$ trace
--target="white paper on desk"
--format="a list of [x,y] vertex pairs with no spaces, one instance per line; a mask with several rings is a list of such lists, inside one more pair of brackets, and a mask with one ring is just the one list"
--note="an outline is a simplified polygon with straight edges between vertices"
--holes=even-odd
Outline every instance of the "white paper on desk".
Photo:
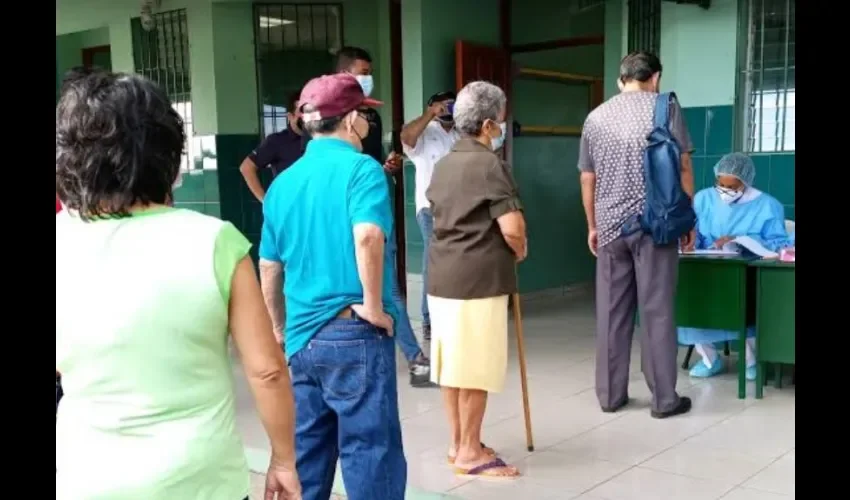
[[759,242],[748,236],[740,236],[735,238],[730,242],[725,245],[722,249],[735,250],[739,247],[745,248],[756,255],[763,258],[774,258],[778,257],[778,254],[769,250],[759,243]]
[[711,248],[713,249],[696,249],[688,251],[680,251],[681,254],[686,255],[719,255],[732,256],[739,255],[739,252],[732,249],[717,249]]

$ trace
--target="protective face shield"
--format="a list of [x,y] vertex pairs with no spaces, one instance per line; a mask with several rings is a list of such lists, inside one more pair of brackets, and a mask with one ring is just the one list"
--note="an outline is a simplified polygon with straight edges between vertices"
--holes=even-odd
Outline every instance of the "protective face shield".
[[739,200],[743,195],[743,191],[734,190],[726,188],[720,186],[716,186],[715,188],[722,202],[728,205],[732,204]]

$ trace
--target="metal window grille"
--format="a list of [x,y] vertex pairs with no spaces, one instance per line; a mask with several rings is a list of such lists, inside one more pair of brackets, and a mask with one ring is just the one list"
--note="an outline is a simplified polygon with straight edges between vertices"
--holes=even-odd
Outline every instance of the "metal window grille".
[[301,90],[304,84],[312,78],[332,72],[335,54],[342,45],[342,6],[338,4],[312,4],[265,3],[254,5],[254,18],[259,107],[263,136],[286,129],[288,96]]
[[660,48],[661,18],[661,0],[628,0],[628,49],[630,53],[636,51],[648,51],[659,56]]
[[598,8],[603,6],[606,0],[572,0],[571,9],[573,13],[579,13],[584,12]]
[[746,7],[746,53],[744,54],[739,89],[742,94],[738,101],[743,108],[743,130],[744,148],[749,152],[770,152],[795,151],[795,41],[796,37],[795,0],[748,0]]
[[188,171],[191,165],[190,161],[194,158],[193,143],[193,122],[191,84],[189,57],[189,45],[186,9],[180,9],[153,14],[154,28],[148,31],[143,28],[140,17],[132,19],[132,40],[135,71],[157,83],[166,92],[174,108],[183,120],[187,142],[181,161],[181,171]]

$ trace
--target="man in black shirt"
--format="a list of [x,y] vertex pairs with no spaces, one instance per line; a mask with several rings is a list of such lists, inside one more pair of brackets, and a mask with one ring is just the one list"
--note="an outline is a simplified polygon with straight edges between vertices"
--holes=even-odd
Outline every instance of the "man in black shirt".
[[[394,299],[406,324],[394,326],[395,334],[398,343],[409,363],[410,382],[413,387],[431,387],[430,376],[430,362],[421,349],[410,325],[405,303],[394,275],[388,278],[393,280]],[[371,156],[383,165],[388,174],[388,190],[393,184],[393,179],[389,174],[402,166],[402,158],[397,152],[390,152],[389,156],[384,155],[382,139],[383,134],[381,117],[374,108],[364,107],[360,111],[369,124],[369,132],[362,141],[364,154]],[[374,88],[372,73],[372,59],[366,50],[356,47],[342,47],[337,55],[336,72],[352,74],[361,86],[365,95],[369,96]],[[396,245],[394,234],[387,237],[386,255],[395,262]]]
[[288,124],[287,129],[271,134],[250,154],[243,161],[240,170],[250,190],[261,203],[266,194],[258,175],[259,168],[270,168],[274,177],[290,166],[303,154],[307,139],[301,129],[301,114],[298,108],[300,93],[293,93],[288,100],[287,117]]

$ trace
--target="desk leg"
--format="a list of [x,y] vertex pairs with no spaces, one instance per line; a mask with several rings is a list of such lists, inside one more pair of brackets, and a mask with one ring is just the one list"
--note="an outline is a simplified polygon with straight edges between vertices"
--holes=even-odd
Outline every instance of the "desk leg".
[[761,362],[757,362],[756,365],[757,373],[755,382],[756,386],[755,395],[756,399],[763,399],[763,387],[765,384],[765,363]]
[[746,328],[739,331],[739,348],[737,368],[738,370],[738,399],[746,399],[746,380],[745,376],[746,364],[745,346],[746,338]]
[[775,388],[780,389],[782,388],[782,363],[774,363],[774,384]]

